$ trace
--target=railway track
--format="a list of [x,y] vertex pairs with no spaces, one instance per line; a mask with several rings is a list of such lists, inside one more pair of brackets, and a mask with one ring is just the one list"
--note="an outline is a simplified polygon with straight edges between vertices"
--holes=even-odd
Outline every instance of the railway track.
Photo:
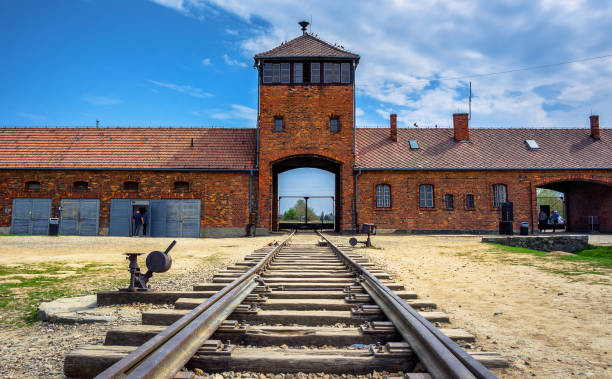
[[386,273],[346,247],[335,245],[322,234],[318,244],[291,244],[293,233],[278,246],[257,250],[243,261],[216,274],[212,282],[195,285],[188,297],[177,299],[174,309],[151,310],[142,314],[142,325],[121,326],[108,332],[103,346],[82,346],[66,356],[64,367],[65,375],[72,378],[191,378],[200,370],[206,373],[232,372],[353,374],[361,375],[378,371],[415,379],[438,378],[496,378],[486,367],[505,367],[508,363],[496,353],[468,352],[456,343],[472,342],[475,337],[463,330],[435,327],[450,322],[447,314],[435,310],[436,304],[418,299],[415,293],[406,290]]

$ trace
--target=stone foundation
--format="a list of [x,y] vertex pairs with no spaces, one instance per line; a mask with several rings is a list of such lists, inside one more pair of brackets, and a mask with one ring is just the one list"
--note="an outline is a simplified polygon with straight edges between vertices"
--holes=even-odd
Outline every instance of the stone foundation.
[[586,249],[588,246],[588,235],[567,235],[545,236],[537,236],[505,236],[483,237],[481,242],[487,242],[536,250],[544,251],[548,252],[555,251],[574,252]]

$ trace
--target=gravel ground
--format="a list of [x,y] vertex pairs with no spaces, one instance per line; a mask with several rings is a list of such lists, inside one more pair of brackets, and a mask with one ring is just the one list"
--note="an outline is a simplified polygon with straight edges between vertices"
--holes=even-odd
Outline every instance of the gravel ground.
[[[0,378],[63,378],[63,363],[65,354],[84,344],[103,344],[106,331],[120,324],[138,324],[142,310],[171,306],[154,306],[146,304],[136,304],[127,306],[103,307],[111,314],[118,316],[118,321],[113,323],[68,325],[40,322],[17,328],[10,325],[0,325]],[[160,274],[152,279],[152,290],[191,290],[194,284],[209,281],[215,272],[242,259],[254,250],[265,246],[272,241],[281,240],[282,236],[229,239],[181,239],[172,254],[174,261],[171,275]],[[82,241],[77,237],[58,239],[51,237],[33,237],[29,245],[27,237],[1,237],[0,241],[4,247],[0,257],[15,263],[31,262],[76,261],[84,263],[93,262],[116,262],[118,252],[139,249],[143,251],[157,250],[167,242],[159,239],[101,238],[82,237]],[[219,259],[200,259],[217,253]],[[38,253],[39,259],[34,258]]]
[[[372,238],[376,249],[356,248],[355,252],[364,255],[382,267],[410,290],[416,291],[419,296],[436,302],[440,310],[448,313],[453,327],[465,329],[477,337],[475,347],[490,351],[497,351],[510,359],[511,368],[493,371],[501,378],[568,378],[573,377],[612,378],[612,269],[598,268],[599,274],[579,273],[593,271],[589,263],[559,260],[557,256],[538,257],[528,254],[509,253],[488,244],[482,244],[478,236],[401,236],[379,235]],[[610,244],[611,236],[600,236],[590,243]],[[346,243],[348,238],[334,237],[335,242]]]

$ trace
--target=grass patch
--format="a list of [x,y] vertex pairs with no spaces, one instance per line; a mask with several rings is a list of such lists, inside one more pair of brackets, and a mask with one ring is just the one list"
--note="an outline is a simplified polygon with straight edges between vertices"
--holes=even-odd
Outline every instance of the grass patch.
[[0,265],[0,310],[2,317],[1,323],[13,324],[18,326],[36,321],[36,310],[41,302],[48,301],[61,297],[77,296],[86,294],[94,289],[102,288],[111,288],[118,285],[126,285],[128,279],[118,280],[111,274],[120,272],[119,266],[92,264],[85,264],[80,266],[68,265],[62,262],[21,265]]

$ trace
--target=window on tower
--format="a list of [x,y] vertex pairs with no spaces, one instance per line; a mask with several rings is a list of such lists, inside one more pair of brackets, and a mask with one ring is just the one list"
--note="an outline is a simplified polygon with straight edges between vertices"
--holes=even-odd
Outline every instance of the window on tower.
[[322,83],[327,84],[348,84],[352,83],[352,70],[351,63],[347,62],[342,63],[324,62],[280,62],[276,63],[264,63],[261,75],[262,84],[318,84]]

